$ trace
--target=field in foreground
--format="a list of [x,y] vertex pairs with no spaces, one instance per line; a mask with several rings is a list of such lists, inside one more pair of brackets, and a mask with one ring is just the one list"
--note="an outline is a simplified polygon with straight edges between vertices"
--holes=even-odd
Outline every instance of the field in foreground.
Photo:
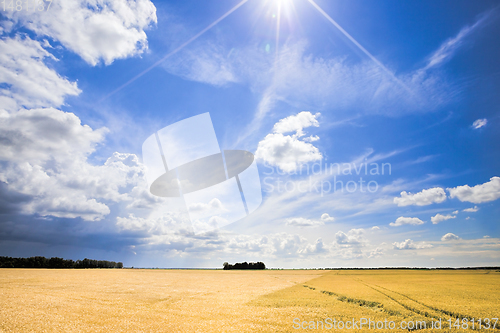
[[[313,327],[322,325],[325,330],[329,327],[327,317],[337,321],[334,331],[340,331],[339,321],[348,326],[353,319],[358,325],[361,317],[374,322],[394,321],[397,329],[403,320],[408,325],[425,322],[429,331],[449,332],[449,323],[456,324],[455,317],[466,318],[468,330],[472,330],[471,318],[475,318],[475,331],[479,330],[477,319],[482,318],[482,331],[485,331],[486,318],[490,318],[490,328],[500,315],[500,271],[413,271],[397,270],[375,271],[312,271],[289,270],[275,271],[142,270],[56,270],[34,269],[0,269],[0,332],[284,332],[311,331]],[[430,329],[431,323],[439,320],[443,323],[440,330]],[[492,332],[499,332],[500,322]],[[344,327],[343,331],[359,331]],[[464,320],[460,325],[465,328]]]

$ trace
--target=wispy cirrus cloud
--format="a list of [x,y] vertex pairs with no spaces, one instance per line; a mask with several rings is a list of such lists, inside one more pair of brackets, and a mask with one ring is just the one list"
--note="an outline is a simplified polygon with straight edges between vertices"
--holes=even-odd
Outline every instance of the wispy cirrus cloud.
[[492,13],[492,10],[483,14],[474,24],[463,27],[455,37],[450,38],[443,43],[441,45],[437,50],[428,57],[426,66],[422,69],[425,71],[432,68],[437,67],[443,64],[451,59],[461,46],[465,43],[465,39],[475,31],[485,24]]

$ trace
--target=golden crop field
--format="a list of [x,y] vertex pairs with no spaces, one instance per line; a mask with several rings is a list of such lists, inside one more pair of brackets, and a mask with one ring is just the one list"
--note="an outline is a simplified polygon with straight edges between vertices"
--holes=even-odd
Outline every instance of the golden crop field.
[[[336,320],[336,325],[359,322],[361,318],[377,322],[426,322],[428,331],[445,332],[458,330],[454,327],[450,330],[448,320],[455,324],[455,317],[466,318],[470,332],[472,317],[475,322],[474,330],[479,332],[477,319],[482,318],[482,331],[493,331],[485,329],[485,319],[498,318],[500,314],[500,272],[486,270],[478,271],[418,271],[396,270],[361,271],[285,270],[245,271],[199,270],[93,269],[82,270],[15,269],[0,269],[0,332],[286,332],[313,331],[318,326],[325,331],[371,331],[375,329],[348,329],[337,326],[329,330],[327,318]],[[430,329],[431,322],[442,321],[441,330]],[[494,331],[498,332],[498,322]],[[376,329],[380,332],[390,330]]]

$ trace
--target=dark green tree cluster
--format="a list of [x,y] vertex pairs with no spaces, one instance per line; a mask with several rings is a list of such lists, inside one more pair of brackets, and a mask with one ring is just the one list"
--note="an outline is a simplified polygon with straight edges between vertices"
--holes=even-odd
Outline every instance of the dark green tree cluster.
[[246,262],[240,263],[236,263],[232,265],[226,262],[223,265],[223,269],[226,270],[240,270],[249,269],[254,270],[263,269],[267,268],[263,262],[255,262],[257,263],[252,262],[248,263]]
[[54,257],[49,259],[44,257],[39,256],[27,258],[16,258],[0,256],[0,268],[72,268],[80,269],[87,268],[123,268],[123,263],[119,262],[87,259],[74,261],[69,259],[67,260],[62,258]]

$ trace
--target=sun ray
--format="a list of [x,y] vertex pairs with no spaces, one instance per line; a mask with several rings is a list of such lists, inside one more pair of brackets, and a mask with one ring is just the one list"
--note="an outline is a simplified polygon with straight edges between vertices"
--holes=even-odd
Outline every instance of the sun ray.
[[98,103],[99,103],[108,98],[132,83],[136,80],[144,75],[160,64],[168,58],[178,52],[198,38],[216,25],[221,21],[232,13],[249,0],[243,0],[240,2],[220,17],[205,28],[175,49],[167,54],[159,60],[146,69],[135,76],[131,79],[120,86],[99,100]]
[[277,16],[276,34],[275,49],[275,67],[276,67],[278,59],[279,49],[279,43],[280,31],[281,11],[281,1],[279,1],[277,5],[278,5]]
[[331,23],[351,41],[355,45],[366,55],[374,62],[385,72],[395,81],[411,94],[414,95],[413,91],[408,87],[399,79],[394,75],[394,73],[387,68],[367,50],[358,42],[346,31],[334,20],[318,5],[312,0],[307,1],[314,7]]

